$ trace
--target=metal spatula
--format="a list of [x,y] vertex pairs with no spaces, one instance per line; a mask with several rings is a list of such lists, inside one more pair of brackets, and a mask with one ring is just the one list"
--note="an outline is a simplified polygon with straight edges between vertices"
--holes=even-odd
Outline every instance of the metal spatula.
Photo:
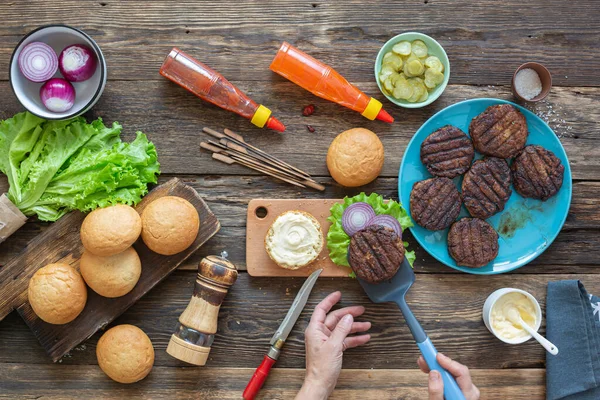
[[358,280],[369,297],[374,303],[395,302],[399,307],[414,338],[427,364],[431,370],[437,370],[441,374],[444,384],[444,395],[446,400],[464,400],[465,398],[452,375],[438,364],[436,359],[437,351],[431,341],[410,309],[404,298],[409,289],[415,281],[415,275],[413,270],[405,258],[397,273],[391,280],[378,284],[371,284],[359,279]]

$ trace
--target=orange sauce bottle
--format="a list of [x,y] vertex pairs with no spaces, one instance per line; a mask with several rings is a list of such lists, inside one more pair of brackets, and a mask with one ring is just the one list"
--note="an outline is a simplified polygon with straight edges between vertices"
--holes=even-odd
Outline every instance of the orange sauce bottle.
[[367,95],[349,82],[331,67],[319,61],[284,41],[270,66],[271,70],[288,79],[301,87],[322,98],[334,102],[358,112],[370,120],[378,119],[391,124],[394,120],[382,107],[381,102]]
[[271,116],[271,111],[266,107],[256,103],[220,74],[206,65],[188,55],[177,48],[173,48],[160,68],[160,74],[196,95],[204,100],[249,119],[255,125],[261,128],[265,126],[281,132],[285,131],[285,126],[275,118]]

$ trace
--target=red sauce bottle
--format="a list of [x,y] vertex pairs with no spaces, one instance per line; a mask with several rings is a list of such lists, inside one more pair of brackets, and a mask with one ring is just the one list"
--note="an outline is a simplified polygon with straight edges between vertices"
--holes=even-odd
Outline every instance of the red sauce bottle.
[[177,48],[173,48],[160,68],[160,74],[196,95],[204,100],[249,119],[255,125],[261,128],[266,127],[281,132],[285,131],[285,126],[275,118],[271,116],[271,111],[266,107],[255,102],[220,74],[206,65],[193,58]]

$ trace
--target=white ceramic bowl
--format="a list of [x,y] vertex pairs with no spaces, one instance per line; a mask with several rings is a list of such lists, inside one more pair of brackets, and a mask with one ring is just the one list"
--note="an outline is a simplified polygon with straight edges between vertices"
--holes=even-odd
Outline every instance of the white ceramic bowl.
[[541,308],[537,300],[529,292],[514,288],[503,288],[497,290],[491,294],[489,296],[485,302],[483,308],[483,319],[485,324],[489,331],[502,341],[509,344],[520,344],[525,342],[532,338],[532,336],[528,334],[526,336],[514,339],[506,339],[496,333],[491,323],[491,317],[492,309],[497,300],[506,294],[515,292],[520,293],[528,297],[533,304],[536,310],[536,321],[534,329],[537,333],[541,325],[542,319],[542,313]]
[[[21,104],[30,112],[42,118],[50,120],[60,120],[75,117],[88,111],[99,99],[105,87],[107,78],[107,68],[105,59],[98,45],[92,38],[82,31],[65,25],[46,25],[38,28],[28,33],[18,44],[11,57],[9,77],[12,90]],[[23,47],[32,42],[45,42],[54,49],[58,56],[65,47],[74,44],[84,44],[90,47],[95,53],[99,62],[94,75],[86,81],[80,82],[72,82],[76,92],[76,97],[74,105],[70,110],[60,113],[49,111],[42,103],[39,92],[43,82],[37,83],[29,81],[21,72],[18,65],[18,57]],[[59,70],[53,77],[62,77]]]

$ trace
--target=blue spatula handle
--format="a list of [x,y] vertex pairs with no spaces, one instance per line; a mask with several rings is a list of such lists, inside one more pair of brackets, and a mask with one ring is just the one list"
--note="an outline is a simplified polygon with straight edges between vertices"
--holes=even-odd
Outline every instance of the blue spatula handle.
[[429,337],[425,341],[417,344],[430,370],[435,370],[439,372],[443,378],[444,388],[444,396],[446,400],[465,400],[465,398],[454,378],[449,372],[440,366],[436,359],[437,351]]
[[395,301],[398,305],[413,336],[428,366],[432,370],[436,370],[442,375],[444,386],[444,396],[446,400],[466,400],[454,378],[449,372],[440,366],[436,359],[437,351],[430,339],[410,309],[403,295],[397,297]]

